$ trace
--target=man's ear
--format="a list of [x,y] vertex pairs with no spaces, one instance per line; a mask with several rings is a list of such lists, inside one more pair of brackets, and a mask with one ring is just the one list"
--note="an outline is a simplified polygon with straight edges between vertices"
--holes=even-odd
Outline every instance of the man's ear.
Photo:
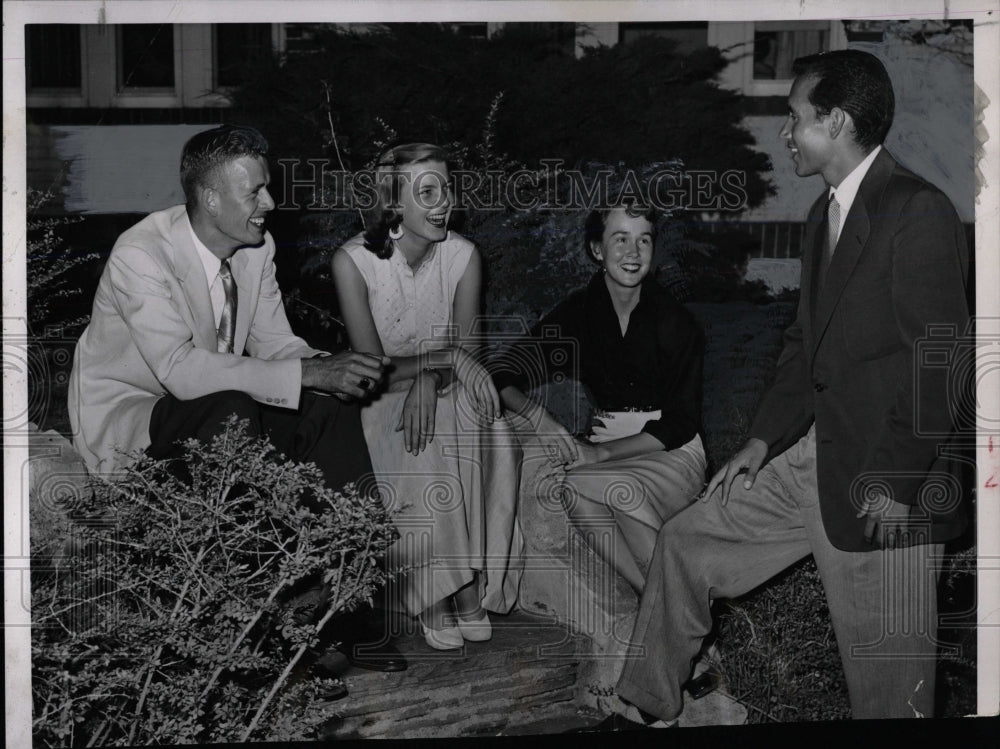
[[853,121],[849,113],[838,107],[833,107],[827,117],[829,132],[831,138],[836,139],[842,132],[849,133],[853,132]]
[[216,216],[219,214],[219,195],[217,190],[211,186],[206,185],[199,188],[199,203],[202,209],[207,215]]

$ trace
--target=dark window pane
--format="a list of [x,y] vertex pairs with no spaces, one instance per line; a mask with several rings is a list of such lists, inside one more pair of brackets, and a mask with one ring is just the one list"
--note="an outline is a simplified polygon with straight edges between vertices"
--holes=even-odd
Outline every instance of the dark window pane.
[[551,55],[573,56],[575,52],[576,32],[575,24],[560,22],[516,22],[504,24],[501,32],[506,39],[515,39],[530,40],[535,49],[536,59],[542,59]]
[[81,85],[81,33],[79,25],[51,25],[26,25],[26,63],[27,81],[29,90],[48,88],[66,88],[79,89]]
[[140,24],[119,26],[119,91],[137,88],[174,88],[174,78],[173,27],[168,24]]
[[796,58],[829,50],[829,29],[808,28],[804,29],[789,28],[780,30],[755,30],[754,39],[754,78],[758,80],[786,80],[794,77],[791,71],[793,62]]
[[672,39],[677,43],[676,52],[682,55],[707,47],[708,22],[636,22],[634,23],[621,23],[619,27],[620,42],[626,45],[638,38],[644,36],[654,36]]
[[220,24],[215,26],[215,66],[217,86],[234,86],[244,83],[249,69],[272,52],[270,24]]
[[486,39],[488,36],[488,27],[487,23],[477,23],[463,22],[453,24],[453,27],[457,33],[472,38]]

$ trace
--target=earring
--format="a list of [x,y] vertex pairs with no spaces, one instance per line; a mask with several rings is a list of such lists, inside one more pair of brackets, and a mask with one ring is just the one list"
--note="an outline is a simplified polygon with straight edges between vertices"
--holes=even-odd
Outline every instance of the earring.
[[389,230],[389,236],[392,240],[396,241],[400,240],[403,236],[404,232],[401,224],[397,224]]

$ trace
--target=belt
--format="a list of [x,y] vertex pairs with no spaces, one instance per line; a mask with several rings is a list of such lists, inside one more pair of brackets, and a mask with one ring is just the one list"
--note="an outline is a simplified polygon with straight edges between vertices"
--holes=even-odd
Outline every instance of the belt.
[[632,413],[642,413],[660,410],[660,406],[615,406],[596,409],[594,413],[595,416],[606,416],[615,413],[627,412]]

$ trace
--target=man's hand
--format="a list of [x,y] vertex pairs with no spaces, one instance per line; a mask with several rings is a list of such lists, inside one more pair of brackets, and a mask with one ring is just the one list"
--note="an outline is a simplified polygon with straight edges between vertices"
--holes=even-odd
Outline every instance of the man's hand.
[[758,472],[766,459],[768,448],[765,442],[756,438],[750,438],[739,452],[735,455],[713,476],[699,497],[706,501],[722,485],[721,501],[723,505],[727,504],[733,482],[739,474],[745,474],[743,485],[744,489],[748,490],[752,487]]
[[378,388],[384,376],[384,369],[390,362],[389,357],[381,357],[359,352],[345,351],[337,354],[320,358],[302,359],[302,387],[333,393],[344,399],[354,398],[365,399]]
[[907,539],[907,524],[911,510],[909,505],[896,502],[874,487],[869,487],[865,492],[865,497],[862,507],[857,514],[857,518],[866,518],[863,534],[865,542],[876,548],[894,548],[910,545],[914,541]]
[[400,420],[395,430],[403,432],[405,450],[415,456],[425,449],[434,436],[437,397],[437,382],[434,376],[426,372],[421,372],[414,380],[405,399]]

